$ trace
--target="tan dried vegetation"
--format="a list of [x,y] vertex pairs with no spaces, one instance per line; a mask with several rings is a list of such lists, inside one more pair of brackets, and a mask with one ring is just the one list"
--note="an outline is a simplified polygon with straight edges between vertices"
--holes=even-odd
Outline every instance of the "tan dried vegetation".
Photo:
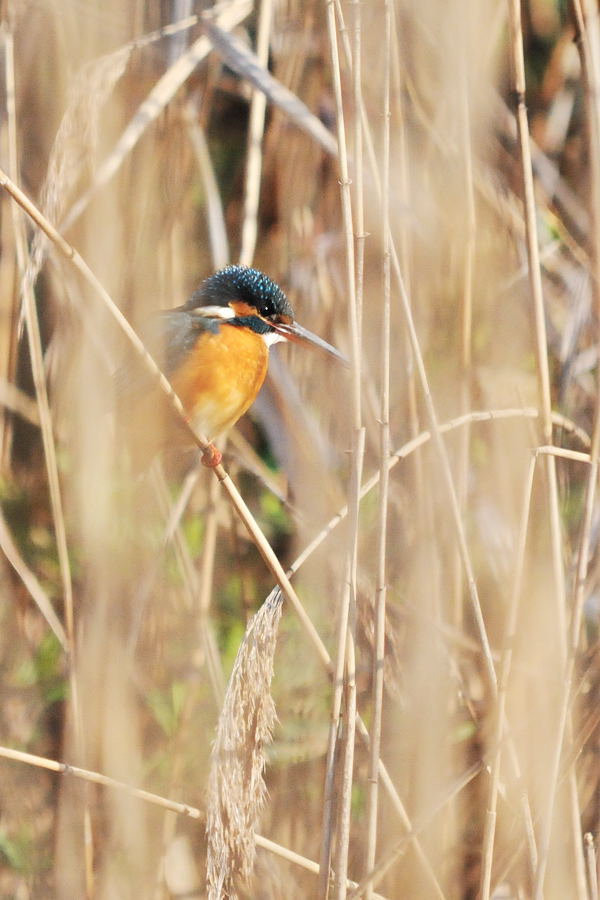
[[[593,0],[451,0],[278,3],[227,0],[201,13],[190,4],[82,3],[69,0],[7,0],[1,10],[0,503],[0,897],[37,898],[358,898],[598,900],[599,714],[598,294],[600,247],[600,25]],[[113,372],[122,359],[144,352],[132,330],[154,312],[183,302],[203,277],[229,261],[253,264],[282,283],[302,323],[342,349],[352,362],[348,372],[304,348],[278,347],[260,400],[229,437],[217,477],[173,446],[142,471],[136,470],[115,416]],[[143,443],[158,426],[150,411],[141,431]]]

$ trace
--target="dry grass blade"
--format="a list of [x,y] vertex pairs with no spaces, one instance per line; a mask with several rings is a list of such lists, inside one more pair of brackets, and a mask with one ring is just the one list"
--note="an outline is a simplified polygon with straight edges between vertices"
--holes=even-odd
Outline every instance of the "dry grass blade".
[[250,877],[254,863],[255,847],[254,834],[265,799],[266,790],[263,778],[265,764],[264,747],[270,741],[276,714],[270,691],[278,626],[283,603],[281,591],[276,588],[250,622],[236,658],[220,716],[211,764],[207,821],[208,849],[207,874],[210,900],[236,897],[235,880],[238,876],[246,880]]

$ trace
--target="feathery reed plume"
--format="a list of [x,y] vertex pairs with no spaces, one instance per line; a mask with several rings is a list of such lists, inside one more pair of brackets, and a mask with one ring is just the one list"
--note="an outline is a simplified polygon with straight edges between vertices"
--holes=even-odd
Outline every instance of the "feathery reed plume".
[[276,714],[270,691],[277,634],[282,608],[282,593],[276,587],[250,622],[234,663],[218,725],[211,763],[207,820],[208,847],[207,876],[209,900],[236,900],[235,879],[238,875],[247,880],[254,865],[255,845],[254,834],[265,799],[266,789],[263,778],[265,764],[264,745],[270,741]]

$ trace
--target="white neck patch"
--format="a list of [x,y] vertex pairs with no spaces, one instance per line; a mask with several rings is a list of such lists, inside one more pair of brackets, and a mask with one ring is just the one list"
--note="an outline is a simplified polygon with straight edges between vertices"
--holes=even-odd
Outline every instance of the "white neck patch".
[[288,339],[284,336],[274,331],[270,331],[261,335],[262,338],[267,347],[269,347],[278,342],[285,341]]
[[206,318],[215,318],[225,320],[234,318],[236,314],[231,307],[215,306],[206,306],[204,307],[197,307],[192,311],[194,315]]
[[[236,317],[236,313],[231,307],[215,306],[196,307],[192,312],[199,317],[217,319],[224,321],[230,320]],[[275,331],[270,331],[260,335],[268,348],[278,342],[287,341],[287,337]]]

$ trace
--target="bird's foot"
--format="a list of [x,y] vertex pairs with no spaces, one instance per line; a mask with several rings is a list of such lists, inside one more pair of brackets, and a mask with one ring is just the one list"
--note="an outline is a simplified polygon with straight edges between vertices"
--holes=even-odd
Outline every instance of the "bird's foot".
[[209,468],[214,468],[220,464],[222,460],[222,453],[216,448],[214,444],[210,443],[209,444],[204,451],[201,457],[201,461],[203,465]]

